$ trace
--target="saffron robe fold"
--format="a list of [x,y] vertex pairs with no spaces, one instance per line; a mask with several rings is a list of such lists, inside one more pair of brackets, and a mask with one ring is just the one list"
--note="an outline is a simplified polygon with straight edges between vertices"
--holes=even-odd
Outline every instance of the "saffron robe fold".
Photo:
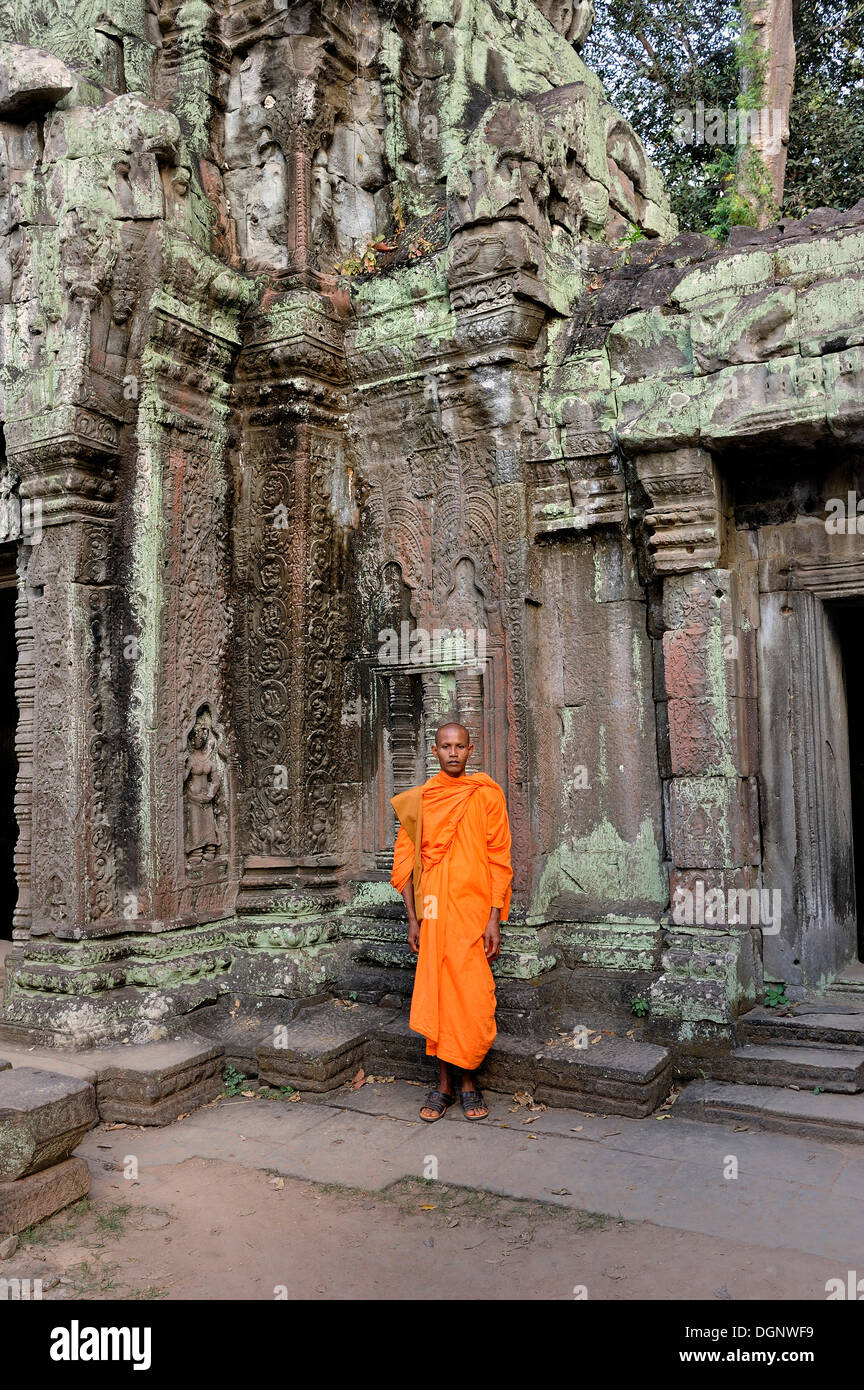
[[391,799],[401,824],[395,844],[391,883],[400,893],[414,874],[415,910],[422,926],[409,1025],[427,1038],[426,1054],[468,1070],[476,1069],[496,1037],[494,979],[484,951],[484,934],[493,906],[500,909],[502,923],[508,917],[511,895],[512,871],[510,855],[511,838],[505,798],[501,787],[483,772],[452,778],[442,771],[423,784]]

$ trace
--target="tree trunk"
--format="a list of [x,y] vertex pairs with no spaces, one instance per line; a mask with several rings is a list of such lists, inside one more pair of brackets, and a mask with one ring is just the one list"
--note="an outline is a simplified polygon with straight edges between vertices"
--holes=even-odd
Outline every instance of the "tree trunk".
[[801,0],[741,0],[742,32],[744,39],[744,61],[741,74],[742,108],[739,116],[738,190],[751,205],[760,228],[769,225],[779,217],[782,204],[789,135],[789,114],[794,85],[795,54],[794,17]]

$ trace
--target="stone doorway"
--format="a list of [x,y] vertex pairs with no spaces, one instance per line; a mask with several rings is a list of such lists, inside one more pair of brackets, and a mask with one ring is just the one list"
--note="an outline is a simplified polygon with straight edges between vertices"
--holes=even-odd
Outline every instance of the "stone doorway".
[[829,606],[829,616],[836,632],[843,666],[848,737],[850,812],[857,932],[857,961],[864,962],[864,726],[864,614],[864,597]]
[[17,596],[14,545],[2,545],[0,549],[0,958],[4,953],[4,945],[11,940],[13,912],[17,898],[17,888],[14,870],[14,850],[18,832],[15,816],[15,787],[18,766],[15,749],[17,710],[15,695],[16,644],[15,637],[15,605]]
[[[860,757],[856,710],[864,684],[864,653],[860,652],[864,597],[824,595],[809,587],[762,595],[759,637],[759,688],[762,777],[763,888],[781,893],[781,920],[779,933],[763,932],[763,955],[766,978],[780,980],[800,993],[825,987],[858,959],[859,935],[856,907],[855,819],[864,824],[864,767],[853,778],[850,742]],[[857,842],[864,850],[863,830]]]

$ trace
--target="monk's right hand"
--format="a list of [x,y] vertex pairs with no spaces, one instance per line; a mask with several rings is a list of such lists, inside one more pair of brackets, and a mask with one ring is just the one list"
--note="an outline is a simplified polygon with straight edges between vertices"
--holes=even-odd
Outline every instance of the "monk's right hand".
[[420,924],[416,917],[413,921],[409,922],[408,931],[408,943],[411,950],[414,954],[418,954],[420,946]]

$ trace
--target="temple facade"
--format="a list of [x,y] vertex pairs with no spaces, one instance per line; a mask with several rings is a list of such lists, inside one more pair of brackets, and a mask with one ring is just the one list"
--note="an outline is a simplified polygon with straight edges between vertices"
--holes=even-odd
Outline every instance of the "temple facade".
[[0,536],[3,918],[8,950],[0,1038],[62,1048],[151,1041],[245,1008],[287,1018],[330,998],[400,1012],[413,986],[402,904],[388,883],[396,825],[389,798],[430,775],[430,738],[445,716],[471,728],[475,762],[505,788],[513,830],[514,901],[496,972],[501,1034],[526,1039],[643,1011],[645,1035],[695,1072],[735,1044],[739,1019],[782,983],[788,999],[864,990],[858,903],[864,893],[864,745],[852,714],[862,687],[864,400],[864,207],[734,233],[727,245],[678,230],[658,171],[579,53],[592,25],[593,4],[526,0],[124,0],[12,4],[0,15]]

